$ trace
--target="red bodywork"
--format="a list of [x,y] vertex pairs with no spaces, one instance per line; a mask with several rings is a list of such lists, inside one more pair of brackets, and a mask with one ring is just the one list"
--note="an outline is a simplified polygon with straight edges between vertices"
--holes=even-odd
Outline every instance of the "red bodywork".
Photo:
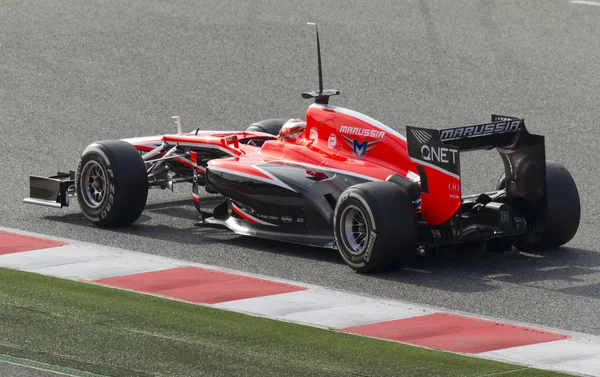
[[[262,133],[231,131],[201,131],[178,135],[168,135],[157,137],[127,139],[140,150],[149,151],[164,142],[173,145],[203,147],[219,150],[231,156],[212,160],[208,164],[208,169],[214,168],[236,174],[255,177],[276,184],[276,179],[260,168],[260,164],[275,161],[301,163],[309,169],[332,171],[359,177],[368,180],[384,180],[395,173],[415,182],[420,182],[417,165],[421,166],[427,176],[429,192],[421,194],[421,212],[424,219],[429,225],[439,225],[450,219],[461,206],[460,178],[442,171],[434,166],[420,162],[415,162],[409,157],[405,137],[396,131],[373,119],[360,113],[341,107],[329,105],[313,104],[308,109],[306,115],[307,126],[304,135],[293,141],[268,140],[260,147],[239,143],[238,140],[253,138],[263,138],[268,135]],[[193,162],[185,158],[177,158],[182,163],[193,168]],[[203,172],[205,168],[199,167],[199,171]]]

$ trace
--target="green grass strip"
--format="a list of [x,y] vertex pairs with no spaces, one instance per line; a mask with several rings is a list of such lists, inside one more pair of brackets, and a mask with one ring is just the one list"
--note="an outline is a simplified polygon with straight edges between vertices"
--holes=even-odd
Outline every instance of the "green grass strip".
[[396,343],[262,318],[89,284],[0,268],[0,353],[44,363],[107,376],[495,376],[555,376],[559,374],[444,352],[434,351]]
[[96,374],[84,371],[77,370],[72,368],[65,367],[57,365],[53,365],[33,360],[26,359],[8,355],[0,355],[0,363],[7,363],[39,370],[44,371],[52,372],[62,374],[69,376],[82,377],[107,377]]

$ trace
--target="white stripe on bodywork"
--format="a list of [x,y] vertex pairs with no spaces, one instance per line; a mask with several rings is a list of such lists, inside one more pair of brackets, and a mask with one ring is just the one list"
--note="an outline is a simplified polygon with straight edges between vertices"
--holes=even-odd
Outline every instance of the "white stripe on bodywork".
[[330,168],[330,167],[311,164],[307,163],[288,160],[276,160],[276,161],[261,163],[257,165],[270,164],[275,165],[280,164],[295,165],[298,167],[306,167],[314,169],[332,172],[351,176],[371,181],[381,181],[379,179],[369,176],[351,172],[340,169]]
[[120,139],[123,141],[133,144],[144,145],[151,144],[162,143],[162,135],[157,135],[155,136],[139,137]]
[[249,214],[245,211],[244,211],[239,207],[233,203],[232,202],[232,207],[236,209],[238,211],[242,213],[243,213],[243,215],[262,225],[274,226],[278,226],[277,225],[270,223],[267,222],[257,218]]
[[311,107],[323,108],[328,110],[332,110],[336,112],[350,116],[370,124],[399,138],[406,141],[406,137],[390,127],[366,115],[353,110],[342,107],[332,105],[318,104],[312,104]]
[[278,186],[294,192],[296,192],[295,190],[280,180],[270,174],[266,173],[263,169],[257,168],[255,164],[252,166],[258,170],[258,171],[262,172],[272,178],[271,179],[263,177],[241,172],[225,168],[212,166],[209,162],[208,168],[209,171],[220,172],[235,175],[241,176],[247,178],[256,180]]
[[134,145],[139,146],[157,147],[164,142],[167,146],[177,145],[191,147],[195,147],[209,149],[216,149],[228,154],[232,156],[236,156],[236,154],[229,150],[221,146],[214,144],[199,143],[189,142],[169,141],[160,139],[161,140],[148,140],[144,137],[139,137],[141,138],[121,139]]
[[228,154],[232,156],[236,156],[237,155],[233,152],[229,150],[218,145],[212,144],[199,143],[185,142],[179,142],[165,141],[166,143],[170,143],[177,144],[181,146],[194,147],[210,149],[216,149]]
[[[281,164],[294,165],[300,167],[308,167],[313,169],[326,171],[350,176],[369,181],[381,181],[383,180],[374,177],[352,172],[350,171],[328,167],[329,166],[318,165],[288,160],[276,160],[276,161],[261,163],[257,165],[271,164],[274,165]],[[420,176],[410,170],[407,174],[406,178],[414,182],[420,182]]]
[[291,191],[296,192],[296,190],[295,190],[286,184],[278,178],[269,172],[264,169],[260,167],[260,164],[256,164],[252,166],[261,172],[266,175],[270,177],[273,181],[277,182],[277,185],[286,188]]

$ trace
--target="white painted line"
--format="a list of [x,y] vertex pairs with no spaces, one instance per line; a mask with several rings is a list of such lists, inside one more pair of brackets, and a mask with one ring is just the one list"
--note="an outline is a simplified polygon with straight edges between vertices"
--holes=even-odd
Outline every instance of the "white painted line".
[[111,258],[94,260],[78,263],[66,264],[36,269],[25,269],[28,271],[37,273],[65,278],[83,280],[93,280],[139,273],[175,268],[185,264],[174,262],[169,263],[149,257],[150,258],[139,258],[138,256],[126,255]]
[[575,340],[559,340],[549,342],[510,348],[477,354],[477,356],[492,359],[516,363],[544,369],[549,369],[565,372],[596,376],[600,376],[600,344],[591,344],[586,342]]
[[111,251],[69,244],[57,247],[0,255],[0,266],[15,269],[23,269],[28,270],[54,266],[97,260],[106,259],[115,257],[115,253]]
[[296,313],[300,313],[318,309],[322,309],[353,304],[361,302],[360,298],[356,296],[335,293],[323,290],[314,290],[313,289],[275,295],[238,300],[221,303],[214,305],[216,307],[258,315],[272,317],[280,317]]
[[433,311],[429,311],[417,308],[408,308],[403,305],[388,305],[380,303],[375,300],[354,304],[290,314],[278,317],[278,318],[289,321],[336,329],[341,329],[349,327],[364,325],[379,322],[415,317],[434,313]]
[[543,366],[547,366],[558,363],[575,361],[592,357],[600,356],[600,345],[596,345],[588,344],[574,340],[567,339],[509,348],[481,353],[477,356],[492,357],[496,359],[518,361],[525,363]]
[[576,0],[572,0],[574,1],[570,1],[570,3],[575,4],[591,5],[600,6],[600,3],[592,1]]
[[600,376],[600,355],[587,359],[579,360],[571,362],[566,363],[562,363],[553,365],[553,369],[564,372],[573,373],[589,376]]

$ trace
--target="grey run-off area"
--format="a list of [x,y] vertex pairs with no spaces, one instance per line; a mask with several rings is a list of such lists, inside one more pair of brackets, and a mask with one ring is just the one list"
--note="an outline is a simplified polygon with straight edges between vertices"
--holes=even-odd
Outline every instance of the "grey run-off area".
[[[600,335],[600,294],[599,169],[600,109],[598,105],[600,81],[600,7],[557,0],[487,1],[274,1],[104,1],[100,2],[11,0],[0,3],[0,124],[3,148],[0,169],[0,225],[205,263],[348,290]],[[174,192],[151,192],[147,212],[133,228],[118,231],[93,229],[75,207],[60,211],[21,204],[22,198],[28,195],[28,174],[50,175],[60,169],[74,169],[80,152],[91,141],[174,132],[171,115],[181,115],[187,128],[240,129],[259,119],[302,117],[309,102],[300,98],[300,92],[317,88],[314,30],[306,25],[309,20],[320,25],[326,87],[341,88],[342,94],[331,102],[363,112],[404,133],[405,126],[448,127],[486,122],[491,112],[525,117],[529,130],[546,135],[547,157],[564,163],[578,182],[583,208],[580,231],[567,248],[540,255],[471,253],[462,257],[420,261],[406,269],[372,276],[359,276],[343,264],[335,252],[243,238],[220,231],[192,227],[195,216],[187,187],[178,187]],[[503,167],[495,151],[467,154],[462,170],[465,192],[477,192],[492,189]]]

